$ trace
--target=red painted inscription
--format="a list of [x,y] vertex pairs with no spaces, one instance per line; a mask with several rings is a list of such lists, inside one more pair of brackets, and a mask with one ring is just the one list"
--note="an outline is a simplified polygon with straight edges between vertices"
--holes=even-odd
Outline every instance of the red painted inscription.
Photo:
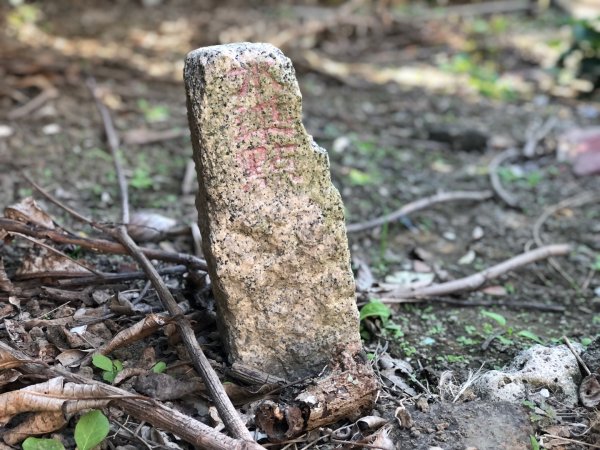
[[[280,180],[284,179],[296,184],[301,182],[301,178],[297,175],[294,160],[294,153],[297,148],[296,144],[281,144],[281,138],[293,138],[296,132],[292,122],[285,116],[280,107],[280,99],[278,93],[283,88],[268,70],[272,63],[237,68],[229,72],[228,76],[233,78],[242,77],[242,81],[237,95],[244,100],[245,106],[241,106],[236,109],[236,130],[235,139],[248,147],[243,149],[237,154],[237,159],[243,171],[244,179],[244,190],[249,190],[252,186],[267,187],[267,178]],[[247,107],[249,97],[256,97],[256,101]],[[271,93],[270,97],[265,97],[265,92]]]

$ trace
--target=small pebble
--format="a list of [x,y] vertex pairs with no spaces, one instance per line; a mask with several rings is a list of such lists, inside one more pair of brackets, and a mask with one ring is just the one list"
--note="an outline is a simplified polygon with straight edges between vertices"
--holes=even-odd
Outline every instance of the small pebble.
[[5,138],[10,136],[13,134],[13,130],[10,126],[4,125],[0,125],[0,138]]
[[45,125],[42,129],[43,133],[47,135],[53,135],[58,134],[61,130],[61,126],[55,123],[51,124]]

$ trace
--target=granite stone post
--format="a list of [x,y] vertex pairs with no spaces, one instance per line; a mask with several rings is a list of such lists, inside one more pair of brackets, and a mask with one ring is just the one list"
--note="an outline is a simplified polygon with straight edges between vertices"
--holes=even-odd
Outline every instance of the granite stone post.
[[231,362],[238,362],[271,374],[291,379],[318,373],[327,363],[339,346],[360,346],[359,325],[341,197],[330,181],[328,154],[307,134],[302,123],[301,96],[292,63],[280,50],[269,44],[240,43],[201,48],[188,54],[184,72],[189,118],[199,185],[197,204],[204,251],[217,303],[219,324]]

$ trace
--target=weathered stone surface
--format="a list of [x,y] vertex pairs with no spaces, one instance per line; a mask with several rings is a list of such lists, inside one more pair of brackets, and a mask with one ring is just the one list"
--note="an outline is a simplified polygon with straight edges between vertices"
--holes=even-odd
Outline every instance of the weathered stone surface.
[[[495,401],[505,401],[519,404],[526,399],[536,400],[541,402],[545,400],[544,392],[568,407],[572,407],[578,404],[578,394],[577,387],[581,379],[577,360],[566,345],[547,347],[540,345],[535,345],[530,348],[519,353],[509,365],[501,371],[493,370],[485,373],[474,382],[473,386],[476,392],[483,397]],[[572,345],[580,354],[583,348],[576,343]]]
[[278,49],[268,44],[239,43],[197,49],[187,56],[184,74],[188,101],[189,118],[199,182],[197,204],[204,251],[218,304],[220,324],[232,362],[240,362],[279,376],[291,378],[316,373],[325,365],[336,346],[360,343],[354,283],[350,267],[342,201],[330,180],[327,152],[315,144],[304,128],[301,119],[301,96],[291,61]]

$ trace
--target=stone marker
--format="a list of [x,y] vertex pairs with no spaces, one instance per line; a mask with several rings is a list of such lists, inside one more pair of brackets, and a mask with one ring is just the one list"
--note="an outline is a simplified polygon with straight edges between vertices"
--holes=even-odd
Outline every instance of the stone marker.
[[355,301],[355,286],[351,270],[341,197],[330,181],[328,155],[306,132],[301,120],[301,96],[292,63],[280,50],[269,44],[241,43],[200,48],[187,55],[184,73],[189,118],[199,183],[197,205],[204,252],[218,305],[219,321],[231,362],[238,362],[274,375],[291,379],[318,373],[328,362],[338,345],[360,345],[358,313]]

